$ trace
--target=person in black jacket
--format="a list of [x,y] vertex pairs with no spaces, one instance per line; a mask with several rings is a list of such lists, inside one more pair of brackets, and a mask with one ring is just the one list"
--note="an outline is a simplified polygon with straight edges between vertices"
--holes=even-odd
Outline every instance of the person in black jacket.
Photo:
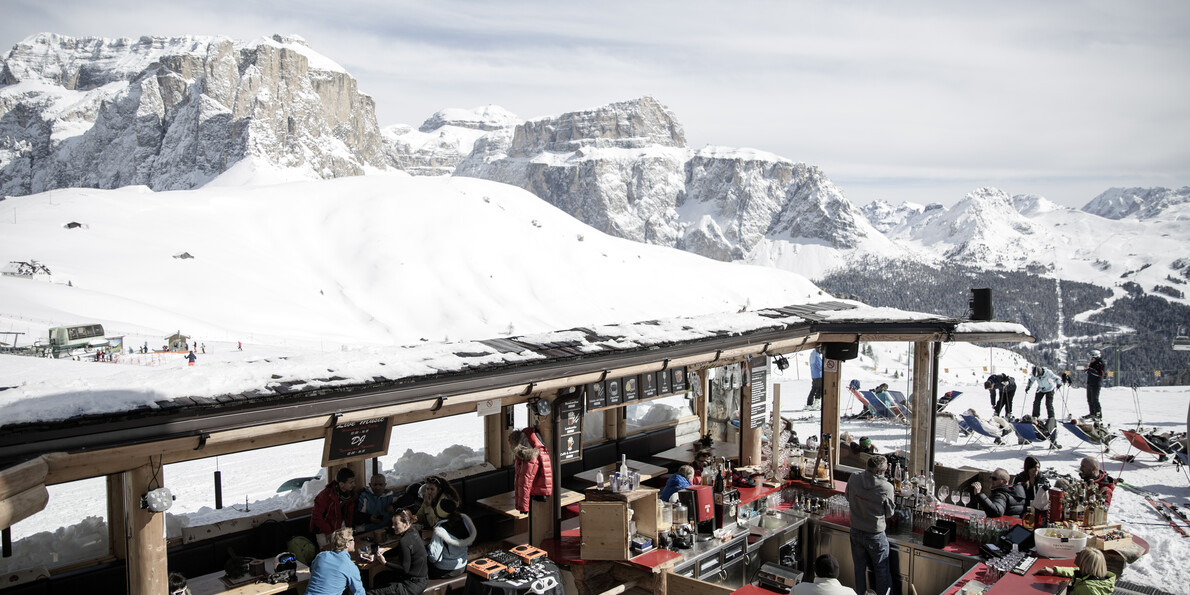
[[376,584],[381,586],[367,591],[367,595],[421,595],[428,584],[428,566],[426,549],[418,531],[413,529],[414,521],[412,513],[406,509],[400,509],[394,515],[392,521],[394,530],[399,537],[399,543],[387,553],[394,558],[391,562],[382,554],[378,554],[378,560],[390,569],[376,576]]
[[982,487],[981,483],[977,482],[972,485],[972,492],[975,497],[974,504],[985,512],[989,518],[1004,516],[1013,516],[1020,517],[1024,511],[1024,493],[1021,486],[1009,486],[1010,474],[1002,468],[997,468],[992,475],[991,488],[988,494],[981,493]]
[[1090,352],[1091,360],[1085,369],[1087,377],[1087,384],[1086,391],[1089,410],[1088,418],[1098,420],[1102,420],[1102,413],[1099,398],[1102,379],[1105,375],[1105,365],[1101,358],[1101,354],[1099,350],[1093,350]]
[[1034,500],[1038,492],[1047,492],[1050,487],[1049,482],[1039,473],[1041,472],[1039,460],[1032,456],[1026,456],[1024,463],[1024,470],[1015,476],[1013,483],[1013,487],[1020,487],[1024,497],[1024,507],[1027,508]]

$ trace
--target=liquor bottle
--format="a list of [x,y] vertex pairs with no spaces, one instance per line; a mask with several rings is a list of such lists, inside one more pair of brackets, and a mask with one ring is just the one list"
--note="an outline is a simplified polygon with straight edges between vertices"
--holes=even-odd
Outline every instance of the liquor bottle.
[[596,476],[596,484],[599,489],[603,489],[605,480],[603,473],[601,469],[598,469]]
[[1049,510],[1041,510],[1036,512],[1036,523],[1035,521],[1036,528],[1044,528],[1048,526],[1049,514]]
[[1036,512],[1031,504],[1023,516],[1023,524],[1025,528],[1031,531],[1036,528]]
[[893,477],[893,481],[894,493],[898,494],[901,490],[903,478],[902,470],[898,462],[894,465]]
[[621,454],[621,464],[619,470],[621,476],[626,477],[628,476],[628,468],[626,464],[626,454]]

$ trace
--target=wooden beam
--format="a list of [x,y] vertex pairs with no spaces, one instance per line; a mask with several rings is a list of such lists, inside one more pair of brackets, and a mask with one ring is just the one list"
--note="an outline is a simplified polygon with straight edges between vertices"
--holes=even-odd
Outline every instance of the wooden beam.
[[838,463],[839,443],[840,411],[840,396],[843,361],[823,359],[823,396],[821,406],[820,434],[831,434],[831,450],[835,458],[834,464]]
[[504,429],[503,406],[500,411],[484,417],[484,451],[485,461],[497,469],[503,466],[502,452],[503,448],[502,444],[506,442],[506,433]]
[[[740,423],[739,441],[740,465],[745,466],[759,465],[762,460],[762,454],[761,445],[763,433],[763,428],[752,428],[752,397],[754,393],[753,383],[755,371],[751,368],[752,362],[748,362],[744,364],[747,373],[747,380],[741,388],[740,409],[739,415]],[[762,367],[763,373],[767,375],[767,356],[762,356],[753,359],[758,367]]]
[[700,391],[701,397],[696,400],[696,412],[699,418],[700,426],[699,437],[705,436],[709,432],[708,425],[708,404],[710,397],[710,369],[703,369],[698,376],[701,390]]
[[127,558],[126,525],[125,497],[124,473],[107,475],[106,480],[107,506],[108,513],[107,521],[109,540],[109,548],[112,554],[118,559],[123,560]]
[[4,500],[19,493],[24,492],[35,486],[44,485],[49,468],[43,457],[39,457],[0,471],[0,501]]
[[933,445],[931,441],[934,434],[933,427],[935,417],[934,413],[936,397],[933,393],[931,379],[934,372],[932,353],[934,342],[917,342],[913,344],[913,374],[912,379],[913,401],[912,423],[910,442],[910,458],[909,465],[912,475],[927,474],[931,471],[930,464],[930,451]]
[[[871,334],[863,333],[862,342],[906,342],[929,341],[946,341],[951,339],[947,333],[922,333],[918,334],[908,333],[901,333]],[[860,339],[860,335],[854,334],[829,334],[825,333],[819,335],[819,342],[853,342]]]
[[141,496],[160,482],[165,482],[161,466],[150,462],[124,473],[124,506],[127,516],[127,549],[128,555],[126,561],[128,594],[133,595],[157,595],[168,591],[168,573],[167,544],[164,535],[164,513],[153,513],[140,507]]
[[783,421],[780,414],[781,408],[781,389],[780,384],[774,383],[773,388],[773,408],[771,425],[772,429],[772,435],[770,443],[771,458],[769,462],[773,477],[783,479],[780,473],[780,451],[782,447],[780,437],[783,427]]
[[47,488],[43,485],[36,485],[24,491],[20,492],[0,501],[0,530],[9,528],[14,524],[39,512],[45,508],[49,498]]

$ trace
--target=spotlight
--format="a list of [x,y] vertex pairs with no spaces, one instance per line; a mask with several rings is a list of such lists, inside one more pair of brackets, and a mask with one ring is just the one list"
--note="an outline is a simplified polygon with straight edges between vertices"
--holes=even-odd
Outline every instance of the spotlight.
[[779,370],[784,371],[789,367],[789,363],[787,359],[782,355],[778,355],[774,358],[774,362]]
[[172,495],[169,489],[161,486],[160,488],[148,491],[142,498],[141,506],[154,513],[164,512],[171,508],[176,497]]

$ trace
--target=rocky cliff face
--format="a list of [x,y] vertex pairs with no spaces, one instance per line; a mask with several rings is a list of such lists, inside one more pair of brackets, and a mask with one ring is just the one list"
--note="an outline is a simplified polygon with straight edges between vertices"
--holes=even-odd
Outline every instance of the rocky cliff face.
[[62,187],[116,187],[141,183],[157,190],[196,188],[246,156],[257,156],[281,166],[298,168],[323,178],[362,174],[366,169],[387,167],[372,100],[358,91],[355,80],[340,67],[309,48],[301,38],[276,36],[247,43],[216,37],[115,39],[75,38],[42,33],[20,43],[4,56],[0,73],[0,194],[21,195]]
[[1116,220],[1131,217],[1142,220],[1157,217],[1168,208],[1190,202],[1190,187],[1183,187],[1179,189],[1158,188],[1111,188],[1095,198],[1081,209],[1085,212]]
[[406,124],[383,128],[384,148],[387,157],[393,166],[414,175],[450,175],[475,150],[476,142],[487,135],[510,135],[515,126],[522,122],[519,118],[499,106],[489,105],[472,110],[450,109],[441,110],[428,119],[416,130]]
[[683,128],[671,112],[650,96],[591,110],[525,122],[511,131],[493,132],[476,141],[474,152],[457,167],[456,174],[493,180],[520,186],[603,232],[629,239],[682,249],[726,261],[741,259],[764,240],[815,241],[844,251],[878,236],[859,212],[817,168],[758,151],[716,148],[693,151],[686,146]]

